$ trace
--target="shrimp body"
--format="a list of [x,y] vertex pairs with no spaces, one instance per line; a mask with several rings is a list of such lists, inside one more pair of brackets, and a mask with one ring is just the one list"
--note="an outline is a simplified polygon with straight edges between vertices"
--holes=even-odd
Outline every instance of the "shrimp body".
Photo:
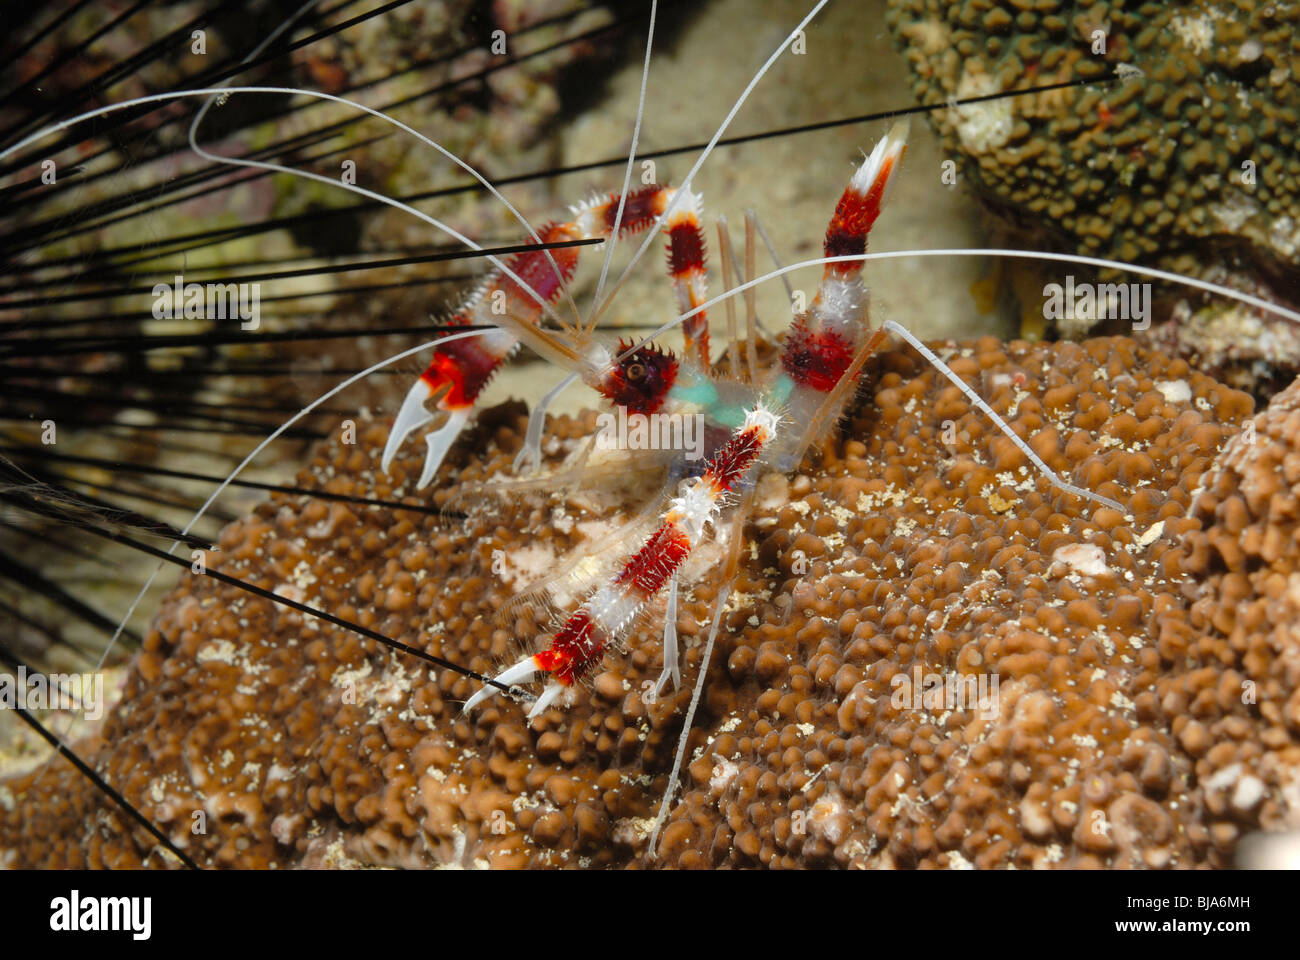
[[[684,492],[670,500],[656,529],[607,581],[598,585],[554,633],[545,648],[500,672],[494,679],[500,685],[520,684],[542,675],[550,679],[528,715],[534,719],[555,703],[561,694],[594,669],[609,648],[622,640],[650,603],[667,586],[672,586],[665,622],[665,673],[659,680],[676,679],[676,577],[736,487],[752,482],[752,475],[766,459],[790,470],[820,431],[835,422],[848,392],[839,389],[856,355],[880,342],[880,337],[869,338],[868,299],[859,261],[828,264],[811,309],[795,319],[775,369],[753,382],[713,376],[708,368],[708,333],[702,328],[686,334],[686,358],[681,366],[649,363],[665,355],[656,348],[623,351],[622,365],[611,363],[603,383],[628,387],[631,377],[644,386],[654,374],[657,387],[635,395],[638,408],[698,412],[713,429],[732,427],[726,440],[713,450],[702,474],[687,482]],[[832,218],[824,243],[829,255],[862,254],[891,178],[905,149],[906,127],[899,125],[879,143],[848,185]],[[668,227],[670,271],[683,313],[704,302],[703,243],[693,208]],[[500,690],[498,686],[484,686],[465,703],[466,712]],[[600,390],[608,398],[628,393]],[[782,420],[790,429],[776,429]]]

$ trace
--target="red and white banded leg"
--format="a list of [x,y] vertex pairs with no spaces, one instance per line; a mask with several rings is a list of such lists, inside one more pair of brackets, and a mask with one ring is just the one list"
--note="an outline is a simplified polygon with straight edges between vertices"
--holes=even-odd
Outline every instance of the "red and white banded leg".
[[[812,424],[822,410],[829,394],[837,387],[870,332],[868,291],[862,275],[862,260],[826,263],[816,298],[807,311],[796,317],[786,338],[781,357],[782,376],[787,377],[788,415],[798,423]],[[895,124],[853,176],[831,218],[823,245],[826,257],[865,255],[868,234],[875,223],[906,148],[907,126],[905,121]],[[778,469],[788,469],[806,447],[808,436],[787,436],[776,462]]]
[[[715,519],[727,496],[748,474],[762,452],[772,444],[779,418],[759,403],[709,462],[703,474],[691,481],[680,496],[672,499],[660,525],[612,579],[601,586],[559,627],[546,649],[506,669],[494,679],[501,685],[520,683],[540,675],[549,675],[550,681],[528,715],[531,719],[541,714],[567,689],[589,673],[601,660],[607,648],[624,636],[653,597],[676,576],[683,563],[704,536],[705,527]],[[486,685],[468,700],[463,710],[468,711],[500,689]]]
[[[392,426],[380,465],[386,473],[401,444],[412,433],[437,419],[437,415],[425,407],[428,400],[436,398],[438,408],[447,414],[442,424],[425,436],[428,450],[417,488],[426,487],[469,418],[474,403],[504,361],[518,348],[518,337],[509,329],[497,329],[435,347],[429,366],[411,387]],[[542,313],[542,306],[513,280],[496,269],[473,292],[448,323],[453,326],[496,325],[505,311],[525,322],[535,323]],[[546,251],[525,251],[514,255],[507,263],[508,268],[547,303],[553,302],[575,270],[578,252],[575,248],[549,250],[556,266],[552,267]],[[538,233],[545,244],[574,238],[569,224],[549,224]]]
[[[664,229],[668,236],[668,267],[679,311],[685,313],[696,308],[707,300],[707,275],[705,238],[700,224],[701,210],[701,197],[687,189],[665,222]],[[705,312],[701,311],[683,322],[682,327],[685,344],[684,355],[695,359],[701,370],[708,371],[710,367],[708,326]]]

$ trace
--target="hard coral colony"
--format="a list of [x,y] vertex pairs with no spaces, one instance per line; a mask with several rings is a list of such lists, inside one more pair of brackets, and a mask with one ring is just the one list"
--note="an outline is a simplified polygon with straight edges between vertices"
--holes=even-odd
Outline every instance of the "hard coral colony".
[[[1044,85],[1050,88],[1015,100],[976,104],[934,114],[944,145],[991,204],[1026,232],[1053,247],[1160,266],[1292,304],[1300,300],[1295,278],[1300,261],[1300,155],[1296,148],[1298,43],[1296,29],[1300,11],[1294,4],[1242,0],[1118,3],[949,3],[944,0],[889,0],[887,14],[895,42],[909,64],[912,89],[922,103]],[[1300,341],[1293,321],[1229,300],[1195,298],[1187,288],[1163,287],[1172,307],[1141,338],[1190,359],[1206,372],[1245,388],[1285,386],[1300,370]],[[1061,331],[1073,337],[1107,327],[1096,313],[1068,317]],[[1054,84],[1116,73],[1138,81],[1064,90]],[[1041,330],[1044,317],[1027,308],[1024,327]]]
[[[358,412],[315,447],[293,483],[225,526],[205,560],[162,599],[103,728],[78,742],[106,781],[199,866],[770,867],[1221,867],[1233,864],[1245,833],[1300,830],[1300,396],[1294,383],[1254,416],[1254,399],[1184,358],[1123,336],[1050,343],[987,337],[924,344],[868,310],[866,241],[894,181],[914,174],[903,162],[905,125],[881,136],[827,216],[820,286],[779,335],[768,334],[750,299],[738,324],[731,299],[709,297],[703,206],[688,177],[676,186],[647,183],[590,200],[530,236],[545,248],[504,255],[447,324],[405,401]],[[174,866],[176,858],[74,769],[57,761],[0,781],[0,864],[58,866]],[[648,338],[607,339],[599,321],[625,280],[569,321],[580,243],[643,236],[638,255],[663,231],[675,311],[686,347],[677,357]],[[1052,23],[1104,24],[1104,3],[1067,15],[1068,3],[930,5],[890,3],[895,40],[906,50],[967,28],[1060,38]],[[602,410],[546,416],[546,404],[474,404],[521,343],[596,392]],[[743,256],[718,229],[723,287],[756,281],[757,220],[749,218]],[[596,444],[598,417],[613,409],[627,422],[665,424],[661,444]],[[1067,80],[1115,80],[1084,37],[1073,56],[1032,58]],[[947,48],[942,68],[981,72],[1004,45]],[[958,104],[933,115],[944,136],[972,115]],[[816,24],[789,32],[777,54],[817,42]],[[1016,140],[1022,101],[993,101]],[[1096,106],[1086,85],[1060,109],[1085,115]],[[1010,88],[965,84],[944,97],[982,96]],[[701,456],[682,454],[688,422],[700,430]],[[1123,260],[1178,252],[1105,248]]]

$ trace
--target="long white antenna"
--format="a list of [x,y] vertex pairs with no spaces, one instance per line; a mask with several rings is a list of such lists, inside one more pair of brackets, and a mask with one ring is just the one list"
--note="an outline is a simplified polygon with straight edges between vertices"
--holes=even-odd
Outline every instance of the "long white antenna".
[[[137,105],[187,97],[211,97],[215,94],[258,93],[301,95],[344,104],[390,123],[460,164],[477,178],[523,222],[528,224],[501,195],[480,175],[434,141],[402,122],[366,105],[336,95],[296,88],[269,86],[249,86],[245,87],[213,87],[197,90],[174,91],[135,98],[94,109],[41,129],[0,152],[2,159],[44,137],[97,116],[101,116]],[[202,155],[230,164],[285,173],[340,188],[406,212],[444,232],[473,250],[484,250],[481,246],[447,225],[405,203],[365,188],[311,172],[260,161],[217,157],[194,148]],[[565,326],[546,300],[494,255],[485,254],[485,258],[532,297],[546,314],[560,326]]]
[[1049,481],[1060,490],[1094,501],[1117,511],[1123,516],[1129,512],[1118,502],[1062,480],[1011,428],[983,399],[922,342],[898,323],[887,319],[881,326],[903,338],[952,383],[1006,435]]
[[781,267],[722,293],[668,321],[612,359],[606,370],[611,369],[653,340],[695,315],[750,288],[800,269],[832,263],[860,262],[918,257],[977,257],[1000,256],[1112,268],[1198,289],[1229,298],[1291,321],[1300,325],[1300,313],[1244,292],[1203,280],[1137,264],[1077,254],[1068,254],[1006,248],[942,248],[938,249],[910,249],[816,258]]
[[709,156],[756,85],[784,51],[802,32],[807,25],[826,4],[829,0],[820,0],[770,56],[749,82],[720,125],[655,224],[646,234],[645,238],[616,282],[614,288],[606,299],[595,306],[588,326],[593,328],[626,280],[635,265],[654,240],[662,227],[674,210],[678,200],[690,193],[689,189],[694,177]]
[[607,277],[614,249],[618,239],[643,119],[647,85],[657,12],[657,0],[652,0],[647,40],[632,139],[622,188],[613,229],[606,245],[605,255],[593,302],[599,302]]

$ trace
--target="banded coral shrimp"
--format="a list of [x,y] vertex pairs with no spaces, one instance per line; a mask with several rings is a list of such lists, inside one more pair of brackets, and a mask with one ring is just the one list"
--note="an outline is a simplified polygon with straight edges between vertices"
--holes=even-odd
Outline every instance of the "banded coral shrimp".
[[[444,774],[447,779],[455,779],[461,777],[461,771],[457,770],[442,769],[446,766],[446,760],[440,756],[429,757],[428,769],[431,769],[439,771]],[[281,833],[291,840],[297,841],[294,834],[294,828],[289,823],[283,822],[277,828]],[[587,814],[582,814],[578,817],[576,813],[574,817],[568,819],[573,821],[573,827],[564,827],[564,831],[571,829],[585,834],[588,827],[577,825],[577,821],[581,821]],[[500,847],[499,851],[493,853],[494,857],[507,850],[504,844],[511,843],[515,843],[515,840],[512,840],[508,834],[502,834],[499,841]],[[483,816],[477,819],[484,827],[486,835],[492,836],[491,831],[486,828],[493,824],[495,817]],[[511,736],[507,723],[500,723],[500,734],[494,734],[494,736],[502,736],[507,739]],[[577,803],[578,804],[585,804],[589,802],[589,797],[578,796],[578,797],[569,796],[569,804]],[[662,747],[664,739],[671,743],[671,738],[666,738],[662,729],[646,736],[656,736],[659,740],[660,747]],[[680,710],[680,705],[673,705],[673,709],[667,709],[667,705],[664,711],[668,716],[670,718]],[[542,817],[534,816],[532,822],[532,826],[537,826],[537,823],[546,819]],[[450,803],[450,801],[443,799],[438,799],[431,801],[429,803],[442,804]],[[551,826],[543,825],[540,832],[544,834],[551,830]],[[553,797],[548,803],[563,805],[557,797]],[[582,843],[586,843],[590,844],[590,838],[582,839],[576,836],[575,840],[581,839]],[[503,810],[503,812],[519,814],[521,810]],[[455,791],[448,787],[448,796],[454,795]],[[832,819],[837,815],[833,812],[828,814],[828,817]],[[693,664],[688,662],[688,666],[694,666],[698,671],[698,663]],[[435,754],[442,750],[441,748],[432,748]],[[659,769],[662,770],[664,765],[661,760],[658,765]],[[379,848],[374,848],[371,852],[378,852],[382,853]],[[638,817],[629,817],[628,820],[636,821]],[[491,723],[488,718],[483,720],[482,723]],[[372,807],[373,804],[363,804],[363,807]],[[581,843],[576,843],[572,845],[579,848]],[[482,799],[478,799],[475,803],[482,803]],[[633,825],[628,827],[628,829],[634,829],[634,822]],[[433,777],[434,782],[438,782],[437,777]],[[348,804],[348,807],[354,807],[355,804]],[[477,734],[468,734],[472,738]],[[555,787],[555,791],[559,791],[559,787]],[[566,746],[562,752],[567,751],[567,747]],[[819,802],[823,797],[818,797]],[[668,723],[672,723],[671,719],[669,719]],[[554,730],[550,730],[549,732],[557,732]],[[680,846],[680,839],[677,845]],[[829,804],[833,808],[833,803]],[[833,192],[831,196],[836,195]],[[391,850],[388,855],[391,856]],[[339,464],[339,466],[343,466],[343,464]],[[649,679],[653,679],[652,675]],[[433,790],[431,786],[429,790]],[[365,814],[365,816],[369,816],[369,814]],[[461,836],[465,836],[464,832]],[[369,687],[367,683],[367,690]],[[563,837],[559,839],[564,839]]]

